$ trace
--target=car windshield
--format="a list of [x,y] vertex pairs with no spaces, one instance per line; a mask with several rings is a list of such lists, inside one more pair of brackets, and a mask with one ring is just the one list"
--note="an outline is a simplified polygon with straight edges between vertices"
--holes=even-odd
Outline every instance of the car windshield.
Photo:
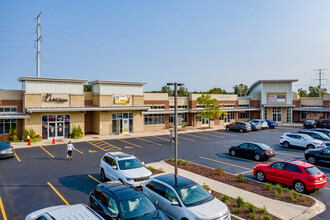
[[317,167],[313,166],[314,167],[305,168],[305,169],[309,174],[314,175],[322,173],[322,171],[320,171]]
[[308,120],[305,122],[315,122],[312,120]]
[[328,139],[328,135],[324,134],[325,133],[318,132],[317,134],[319,135],[323,138]]
[[132,219],[141,218],[157,211],[157,210],[150,200],[144,195],[140,195],[140,196],[124,200],[119,201],[119,206],[122,213],[124,219]]
[[265,144],[261,143],[257,145],[264,150],[271,150],[271,147]]
[[257,125],[253,122],[248,122],[253,126]]
[[318,131],[321,132],[327,135],[328,136],[330,136],[330,131],[322,130],[324,131]]
[[315,139],[307,135],[303,135],[302,138],[305,138],[307,140],[313,140]]
[[180,188],[176,190],[183,203],[187,206],[190,206],[202,204],[207,202],[213,199],[213,196],[208,193],[203,187],[198,184],[194,184],[183,188]]
[[120,170],[134,169],[135,168],[143,167],[143,166],[140,162],[139,160],[135,159],[128,159],[126,160],[119,160],[118,162]]

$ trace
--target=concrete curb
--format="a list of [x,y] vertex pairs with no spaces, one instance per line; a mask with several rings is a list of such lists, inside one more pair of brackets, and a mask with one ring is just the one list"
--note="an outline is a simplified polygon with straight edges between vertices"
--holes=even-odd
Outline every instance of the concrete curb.
[[[217,192],[223,193],[233,198],[240,196],[246,201],[251,203],[257,207],[261,209],[265,205],[269,213],[282,219],[294,219],[298,220],[303,219],[309,219],[325,211],[326,207],[323,203],[316,199],[312,197],[316,203],[311,207],[307,207],[303,206],[272,199],[229,185],[197,174],[181,169],[179,169],[179,174],[186,177],[191,179],[200,184],[206,183],[213,190]],[[156,168],[161,168],[168,173],[172,173],[173,167],[163,161],[155,162],[156,163],[146,164]]]

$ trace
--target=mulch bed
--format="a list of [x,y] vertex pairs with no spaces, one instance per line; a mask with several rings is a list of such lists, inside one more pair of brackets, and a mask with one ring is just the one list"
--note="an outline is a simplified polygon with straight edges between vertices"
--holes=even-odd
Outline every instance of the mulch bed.
[[[295,201],[291,201],[293,194],[291,190],[284,191],[277,197],[274,196],[275,190],[275,184],[272,190],[267,190],[264,183],[261,183],[247,179],[245,183],[237,181],[237,176],[225,172],[219,175],[214,169],[197,164],[189,162],[188,161],[187,165],[178,164],[178,167],[185,170],[207,177],[211,179],[219,181],[238,188],[263,196],[273,199],[294,204],[303,206],[310,207],[315,204],[315,200],[309,197],[306,197],[300,194],[295,196]],[[166,162],[172,165],[174,165],[167,160]]]

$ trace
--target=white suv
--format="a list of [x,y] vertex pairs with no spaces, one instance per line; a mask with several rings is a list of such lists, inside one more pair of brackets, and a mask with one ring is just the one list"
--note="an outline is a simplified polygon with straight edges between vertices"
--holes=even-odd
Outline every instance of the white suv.
[[284,133],[280,138],[280,144],[281,144],[286,148],[290,147],[291,145],[308,149],[312,149],[319,148],[323,141],[318,140],[311,137],[305,134],[297,133]]
[[141,162],[135,157],[131,155],[121,152],[107,152],[101,159],[100,165],[101,173],[100,173],[102,182],[108,179],[113,180],[119,180],[127,183],[136,187],[140,186],[153,174],[149,170],[145,168]]

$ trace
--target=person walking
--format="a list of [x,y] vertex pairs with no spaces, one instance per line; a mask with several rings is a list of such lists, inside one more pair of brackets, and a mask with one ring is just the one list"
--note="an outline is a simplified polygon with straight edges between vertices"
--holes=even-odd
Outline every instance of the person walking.
[[175,135],[173,131],[174,130],[170,130],[170,144],[173,144],[175,141]]
[[67,156],[68,160],[72,160],[72,152],[74,148],[73,144],[71,142],[70,140],[67,146]]

